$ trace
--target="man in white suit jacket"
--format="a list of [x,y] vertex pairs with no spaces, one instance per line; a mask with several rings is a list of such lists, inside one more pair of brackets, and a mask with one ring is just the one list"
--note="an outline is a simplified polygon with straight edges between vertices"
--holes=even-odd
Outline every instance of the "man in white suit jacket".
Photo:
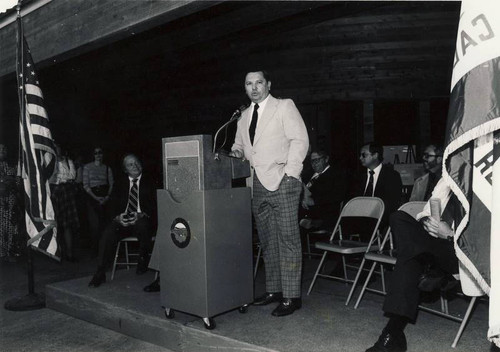
[[302,188],[300,177],[309,144],[308,134],[302,117],[291,99],[277,99],[270,95],[271,82],[266,71],[248,72],[245,79],[245,90],[251,101],[249,108],[244,111],[239,121],[231,155],[249,160],[253,173],[253,194],[252,207],[262,248],[266,271],[266,293],[255,300],[254,305],[264,305],[274,302],[281,302],[272,313],[275,316],[283,316],[291,314],[301,307],[301,281],[302,259],[300,234],[298,223],[298,212],[300,195]]

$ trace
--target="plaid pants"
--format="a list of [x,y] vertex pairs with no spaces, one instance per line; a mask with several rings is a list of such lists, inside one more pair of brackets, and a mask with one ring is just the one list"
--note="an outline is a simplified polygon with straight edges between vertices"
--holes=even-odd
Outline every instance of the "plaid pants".
[[277,191],[268,191],[260,182],[255,173],[254,178],[252,209],[255,218],[262,249],[266,275],[266,291],[271,293],[282,292],[285,298],[297,298],[301,296],[302,251],[298,221],[298,215],[299,201],[302,188],[302,182],[290,176],[284,176]]

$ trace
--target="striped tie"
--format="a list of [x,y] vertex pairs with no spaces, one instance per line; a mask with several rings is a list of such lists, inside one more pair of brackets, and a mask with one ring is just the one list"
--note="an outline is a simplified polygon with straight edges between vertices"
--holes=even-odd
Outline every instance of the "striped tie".
[[137,179],[133,179],[132,182],[133,183],[129,193],[128,202],[126,212],[129,213],[137,212],[138,210],[138,190]]

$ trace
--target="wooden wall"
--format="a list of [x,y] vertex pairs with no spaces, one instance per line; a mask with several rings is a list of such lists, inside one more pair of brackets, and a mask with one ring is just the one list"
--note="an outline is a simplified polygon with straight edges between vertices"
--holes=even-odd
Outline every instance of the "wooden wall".
[[[357,163],[357,148],[370,136],[385,144],[425,143],[440,136],[444,131],[456,33],[459,16],[459,2],[305,2],[227,2],[217,4],[137,34],[90,51],[80,48],[81,54],[49,66],[46,61],[41,70],[41,81],[56,137],[77,149],[88,149],[91,143],[101,143],[116,151],[139,148],[144,154],[153,149],[158,154],[159,138],[167,136],[206,133],[212,134],[232,113],[234,109],[247,101],[243,87],[243,79],[247,70],[265,68],[272,73],[272,95],[294,99],[302,112],[310,132],[313,146],[330,148],[332,152]],[[2,116],[16,117],[16,103],[13,74],[3,76]],[[52,46],[51,38],[45,38],[42,45]],[[46,24],[57,29],[58,22]]]

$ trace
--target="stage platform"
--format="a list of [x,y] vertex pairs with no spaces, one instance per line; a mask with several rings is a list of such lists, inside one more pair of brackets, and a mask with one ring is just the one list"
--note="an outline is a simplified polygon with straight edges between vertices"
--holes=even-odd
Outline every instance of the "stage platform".
[[[387,320],[383,315],[381,309],[383,297],[373,293],[367,293],[358,309],[344,305],[350,286],[339,282],[320,279],[310,296],[303,295],[303,307],[290,316],[278,318],[270,315],[275,305],[260,307],[250,306],[247,313],[240,313],[237,309],[214,317],[217,327],[213,330],[205,329],[202,318],[176,311],[174,319],[167,319],[161,306],[159,293],[146,293],[141,289],[155,278],[152,272],[139,276],[132,270],[118,270],[113,281],[109,281],[98,288],[88,288],[91,276],[47,285],[45,290],[48,308],[58,311],[120,333],[176,351],[200,352],[205,351],[273,351],[288,352],[363,351],[374,343]],[[479,302],[456,350],[450,346],[459,327],[458,323],[424,312],[419,313],[417,324],[408,326],[406,330],[409,351],[421,352],[436,351],[490,351],[490,343],[486,340],[488,307],[485,302]],[[303,288],[307,289],[318,261],[314,259],[305,261]],[[450,302],[450,311],[465,312],[467,301],[458,298]],[[261,268],[255,284],[256,296],[264,291],[264,269]]]

